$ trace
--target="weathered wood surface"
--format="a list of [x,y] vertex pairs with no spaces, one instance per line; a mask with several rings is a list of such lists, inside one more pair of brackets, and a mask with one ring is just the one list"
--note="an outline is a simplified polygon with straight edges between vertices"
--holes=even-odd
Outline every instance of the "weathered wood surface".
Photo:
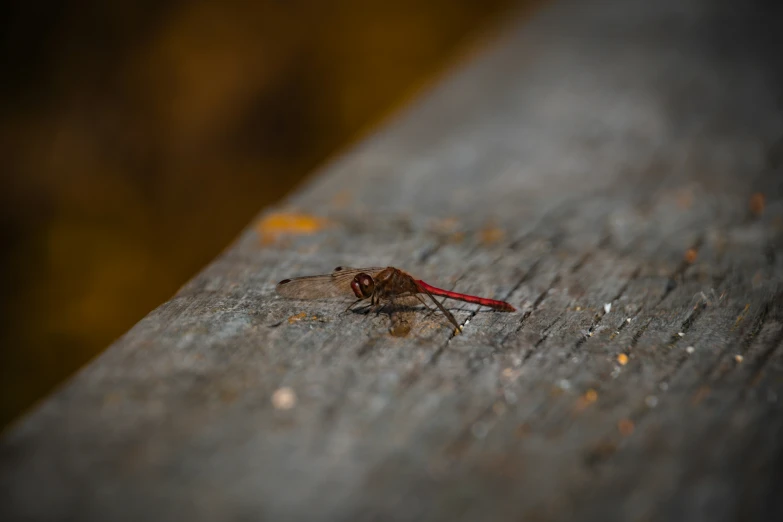
[[[15,520],[770,520],[783,516],[780,485],[783,478],[783,216],[781,150],[783,119],[775,14],[714,1],[557,3],[512,26],[494,47],[458,71],[389,126],[329,165],[282,209],[324,217],[329,222],[311,234],[260,237],[255,226],[174,298],[154,311],[2,439],[0,519]],[[337,265],[398,265],[432,283],[510,300],[521,311],[509,315],[458,304],[450,309],[467,327],[454,338],[444,318],[419,312],[405,314],[413,329],[404,337],[390,336],[388,315],[339,314],[345,303],[284,301],[273,295],[274,283],[285,277],[323,272]],[[297,401],[289,410],[270,400],[281,386],[295,391]]]

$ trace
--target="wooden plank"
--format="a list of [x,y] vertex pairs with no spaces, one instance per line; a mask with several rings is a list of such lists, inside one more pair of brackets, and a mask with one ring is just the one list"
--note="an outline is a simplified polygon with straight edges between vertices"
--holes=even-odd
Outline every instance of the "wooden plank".
[[[484,54],[460,69],[388,126],[330,164],[280,207],[261,215],[222,256],[135,327],[3,438],[0,448],[0,512],[2,520],[409,520],[772,520],[783,515],[778,489],[783,467],[783,174],[781,160],[783,70],[774,50],[783,36],[770,23],[778,7],[750,8],[727,2],[556,2],[531,19],[519,20]],[[404,313],[408,335],[389,335],[390,316],[342,313],[345,303],[284,301],[273,293],[276,280],[326,271],[337,265],[370,266],[401,266],[433,284],[510,300],[519,312],[505,315],[458,303],[450,308],[466,328],[456,337],[443,317],[418,310]]]

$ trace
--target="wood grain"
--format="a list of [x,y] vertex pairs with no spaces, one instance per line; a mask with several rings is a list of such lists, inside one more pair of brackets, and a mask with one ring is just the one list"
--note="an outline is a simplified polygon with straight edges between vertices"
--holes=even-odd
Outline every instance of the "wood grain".
[[[559,2],[511,25],[488,50],[464,65],[392,122],[328,165],[282,205],[260,216],[225,253],[4,436],[0,452],[3,520],[772,520],[783,515],[779,486],[783,475],[783,227],[781,64],[774,52],[782,34],[770,23],[779,7],[724,2]],[[343,313],[345,302],[283,300],[273,293],[278,279],[328,271],[337,266],[398,266],[434,285],[509,301],[519,312],[499,313],[460,303],[448,305],[465,330],[456,337],[444,317],[418,309],[404,312],[408,335],[390,335],[388,314]]]

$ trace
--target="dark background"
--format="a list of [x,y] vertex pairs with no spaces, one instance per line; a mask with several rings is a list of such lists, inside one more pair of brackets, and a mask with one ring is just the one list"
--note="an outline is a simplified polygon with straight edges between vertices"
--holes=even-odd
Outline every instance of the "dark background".
[[0,426],[4,426],[117,338],[219,253],[263,207],[279,199],[331,153],[350,144],[419,91],[452,61],[474,49],[511,8],[511,0],[396,2],[333,1],[193,2],[121,0],[113,2],[20,2],[3,7],[0,48],[3,68],[0,96],[0,152],[2,156],[0,214],[1,269],[3,274]]

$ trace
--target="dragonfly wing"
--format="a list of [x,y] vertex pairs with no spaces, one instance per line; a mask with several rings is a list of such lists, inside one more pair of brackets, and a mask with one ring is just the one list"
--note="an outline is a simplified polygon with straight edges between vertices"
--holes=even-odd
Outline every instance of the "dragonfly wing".
[[284,297],[296,299],[316,299],[340,297],[346,297],[352,294],[349,282],[342,285],[330,275],[320,275],[318,276],[309,276],[283,280],[278,283],[276,287],[277,293]]
[[350,280],[356,275],[360,273],[366,273],[374,277],[380,272],[387,267],[380,267],[358,268],[353,267],[337,266],[333,271],[331,275],[336,278],[341,278],[350,275]]
[[277,284],[276,290],[279,295],[289,298],[298,299],[318,299],[348,297],[353,296],[353,292],[350,286],[351,281],[358,273],[367,273],[373,276],[383,269],[379,268],[361,268],[338,267],[331,274],[325,275],[307,276],[283,280]]

